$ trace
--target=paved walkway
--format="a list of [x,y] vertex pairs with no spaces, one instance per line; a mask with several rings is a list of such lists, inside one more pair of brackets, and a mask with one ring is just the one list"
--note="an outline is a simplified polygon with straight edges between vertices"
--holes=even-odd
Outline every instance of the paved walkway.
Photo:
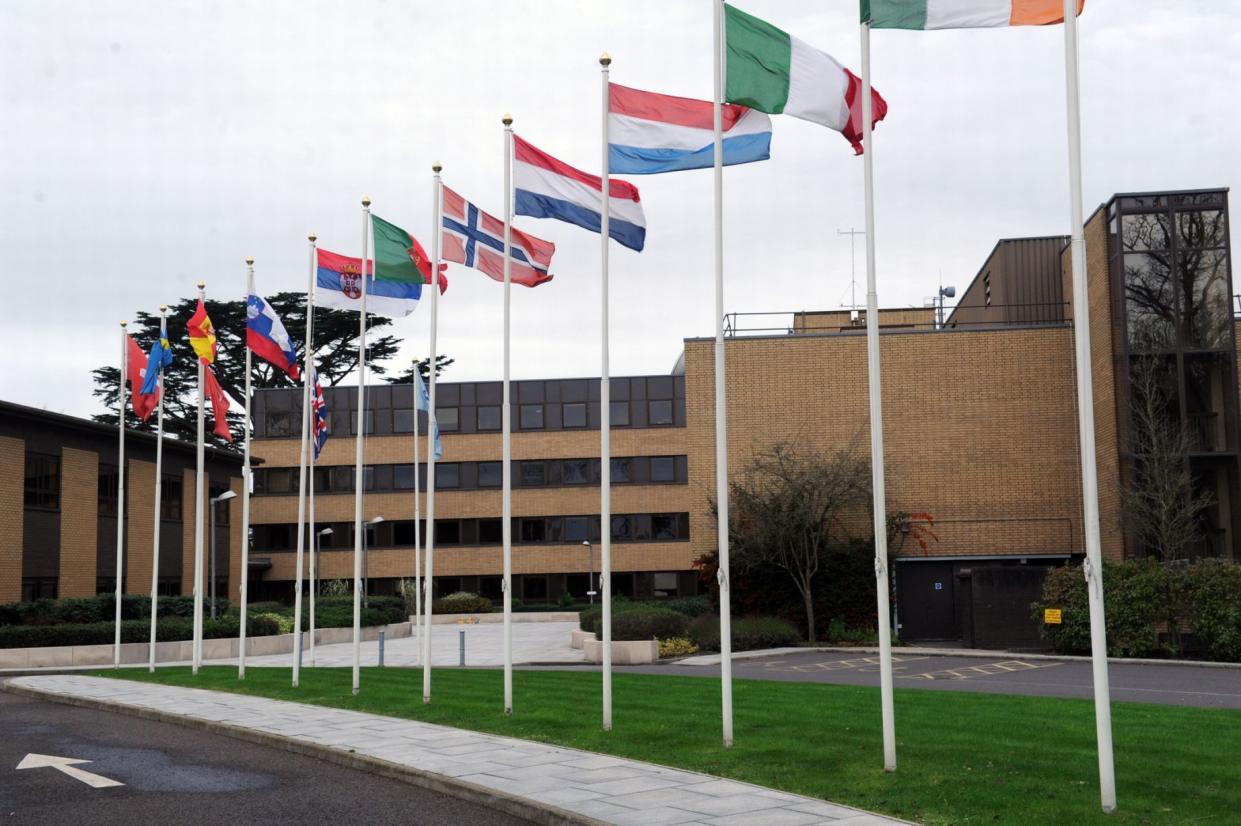
[[491,790],[551,805],[578,815],[622,826],[669,826],[673,824],[709,824],[713,826],[809,826],[816,823],[837,826],[877,826],[902,822],[810,798],[626,759],[402,719],[235,694],[73,675],[15,677],[11,682],[34,690],[95,700],[122,707],[151,709],[200,721],[212,721],[278,735],[294,741],[368,756],[472,783]]

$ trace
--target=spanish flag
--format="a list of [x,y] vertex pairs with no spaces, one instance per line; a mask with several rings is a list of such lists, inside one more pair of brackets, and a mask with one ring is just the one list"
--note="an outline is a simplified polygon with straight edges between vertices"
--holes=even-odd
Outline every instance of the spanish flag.
[[200,298],[195,312],[188,321],[187,327],[191,346],[204,365],[209,365],[214,362],[216,355],[216,339],[212,323],[207,314],[204,303]]

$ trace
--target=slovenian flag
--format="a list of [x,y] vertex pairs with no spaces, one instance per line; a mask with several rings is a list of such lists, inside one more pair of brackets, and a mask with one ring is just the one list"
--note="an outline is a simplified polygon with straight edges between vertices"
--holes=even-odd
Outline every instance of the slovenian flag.
[[[609,84],[609,170],[614,174],[652,174],[713,167],[714,163],[714,116],[711,102],[638,90],[616,84]],[[770,157],[771,119],[765,114],[743,106],[727,104],[722,107],[723,165],[733,165],[765,160]]]
[[269,303],[258,295],[252,294],[247,297],[247,345],[249,349],[296,380],[300,377],[296,350],[282,322]]
[[[514,136],[514,160],[515,212],[519,215],[562,220],[596,233],[601,231],[601,177],[583,172],[556,159],[519,137]],[[609,183],[609,237],[637,252],[643,250],[645,234],[645,220],[637,188],[628,182],[612,179]]]
[[[927,30],[936,29],[979,28],[1058,24],[1064,22],[1064,3],[1060,0],[861,0],[861,20],[874,28]],[[1077,10],[1080,16],[1085,0],[1078,0]]]
[[[317,252],[317,264],[315,302],[318,306],[361,312],[361,259],[348,257],[320,249]],[[368,260],[367,295],[367,312],[394,318],[407,316],[416,310],[423,284],[393,281],[376,280],[373,275],[373,261]]]

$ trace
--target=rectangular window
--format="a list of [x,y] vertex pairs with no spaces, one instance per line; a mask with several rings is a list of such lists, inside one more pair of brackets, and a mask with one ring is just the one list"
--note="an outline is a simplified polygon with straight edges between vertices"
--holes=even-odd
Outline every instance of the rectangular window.
[[25,474],[24,505],[30,507],[56,510],[60,505],[60,457],[37,454],[27,454],[25,460]]
[[393,485],[396,490],[414,490],[417,466],[413,464],[399,464],[393,466]]
[[541,461],[525,461],[521,463],[521,475],[520,482],[522,487],[537,487],[545,485],[546,481],[546,470],[545,463]]
[[632,481],[632,470],[630,458],[626,457],[611,459],[611,481],[613,484],[622,483],[627,483]]
[[544,575],[527,575],[523,577],[522,587],[523,599],[527,601],[540,600],[546,600],[548,591],[547,584],[547,577]]
[[480,519],[478,522],[478,530],[479,544],[498,544],[502,542],[502,520],[498,519]]
[[[347,411],[349,432],[352,436],[357,434],[357,410]],[[367,410],[364,417],[365,431],[368,435],[374,432],[374,410]]]
[[270,468],[266,470],[265,493],[288,493],[293,492],[292,470],[287,468]]
[[459,409],[456,407],[436,407],[436,419],[441,433],[446,432],[454,432],[459,430]]
[[353,468],[346,466],[329,467],[329,488],[330,492],[348,492],[353,490]]
[[665,514],[652,515],[651,519],[652,529],[652,538],[657,541],[662,540],[673,540],[677,538],[677,519],[675,515]]
[[662,457],[652,457],[650,460],[650,482],[675,482],[675,457],[667,456]]
[[98,484],[98,515],[102,517],[116,517],[118,513],[118,484],[119,480],[117,468],[113,466],[105,466],[101,465],[99,469]]
[[400,520],[392,523],[392,530],[393,544],[399,546],[415,546],[417,537],[415,533],[416,525],[415,520]]
[[650,400],[648,403],[648,425],[656,426],[673,425],[673,403],[669,400]]
[[525,518],[520,520],[520,542],[527,543],[543,542],[547,540],[546,525],[546,520],[542,518]]
[[562,424],[564,428],[584,428],[587,424],[587,411],[585,403],[567,403],[562,406]]
[[415,419],[414,412],[410,409],[395,409],[393,412],[393,433],[412,433]]
[[498,406],[481,406],[477,408],[477,429],[480,431],[497,431],[501,430],[501,408]]
[[580,516],[564,517],[564,541],[580,543],[589,539],[589,533],[590,523],[588,517]]
[[613,401],[609,402],[610,420],[611,427],[627,427],[630,423],[630,410],[628,401]]
[[162,481],[160,505],[161,519],[169,521],[180,521],[182,517],[182,482],[178,478],[165,476]]
[[673,597],[677,595],[678,581],[677,573],[673,572],[655,572],[653,575],[653,587],[655,596]]
[[293,427],[294,423],[294,414],[291,412],[272,412],[267,415],[266,434],[269,437],[286,437],[294,435]]
[[520,413],[519,418],[521,429],[542,429],[544,426],[544,408],[542,404],[525,404],[520,406]]
[[435,465],[435,476],[437,488],[452,489],[459,487],[460,479],[460,471],[458,463],[440,463]]
[[500,487],[502,484],[502,466],[500,462],[479,462],[477,465],[478,487],[482,488],[491,487]]
[[435,525],[435,537],[436,545],[456,545],[460,544],[461,534],[460,520],[436,520]]
[[613,541],[627,541],[633,538],[633,519],[629,516],[614,516],[611,520],[611,536]]
[[590,468],[592,463],[586,459],[564,460],[562,466],[562,480],[564,485],[574,485],[589,484],[591,480]]

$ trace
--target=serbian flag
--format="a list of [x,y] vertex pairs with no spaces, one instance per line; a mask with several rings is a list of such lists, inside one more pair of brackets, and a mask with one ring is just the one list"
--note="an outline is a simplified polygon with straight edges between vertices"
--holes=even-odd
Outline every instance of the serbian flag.
[[218,382],[214,372],[210,367],[204,367],[204,383],[205,395],[211,401],[213,421],[213,434],[231,443],[233,439],[226,417],[230,406],[226,395]]
[[[624,174],[653,174],[712,167],[714,163],[714,139],[713,106],[711,102],[644,91],[609,83],[608,146],[610,172]],[[733,165],[769,159],[772,128],[771,119],[764,113],[735,104],[725,104],[722,108],[722,129],[723,165]]]
[[[316,278],[315,301],[318,306],[361,312],[361,259],[349,257],[318,248]],[[421,282],[388,281],[378,280],[373,276],[373,261],[368,261],[368,274],[366,282],[368,313],[397,318],[409,315],[416,309],[423,287]]]
[[[375,252],[375,277],[382,281],[396,281],[431,284],[431,263],[421,244],[407,231],[373,214],[372,223]],[[447,290],[447,279],[443,271],[447,266],[441,262],[438,282],[441,295]]]
[[[577,169],[551,156],[515,135],[513,179],[515,188],[515,212],[519,215],[562,220],[596,233],[601,231],[601,206],[602,178]],[[609,237],[636,252],[644,249],[645,221],[637,187],[625,181],[609,179]]]
[[126,378],[131,388],[131,401],[135,415],[144,422],[148,421],[152,413],[156,409],[159,397],[158,391],[148,394],[141,392],[143,385],[148,363],[147,357],[131,336],[127,336],[128,343],[127,362],[127,374]]
[[[504,222],[484,212],[447,187],[442,187],[442,244],[444,260],[460,264],[480,270],[495,280],[503,282],[504,276]],[[511,282],[532,288],[553,279],[548,271],[555,248],[554,244],[519,231],[515,227],[511,229]]]
[[200,297],[196,310],[187,323],[187,329],[191,346],[203,365],[211,365],[216,358],[217,342],[212,323],[207,314],[203,300]]
[[247,297],[247,347],[265,360],[283,371],[295,380],[299,378],[296,350],[282,322],[269,303],[260,296],[252,294]]

